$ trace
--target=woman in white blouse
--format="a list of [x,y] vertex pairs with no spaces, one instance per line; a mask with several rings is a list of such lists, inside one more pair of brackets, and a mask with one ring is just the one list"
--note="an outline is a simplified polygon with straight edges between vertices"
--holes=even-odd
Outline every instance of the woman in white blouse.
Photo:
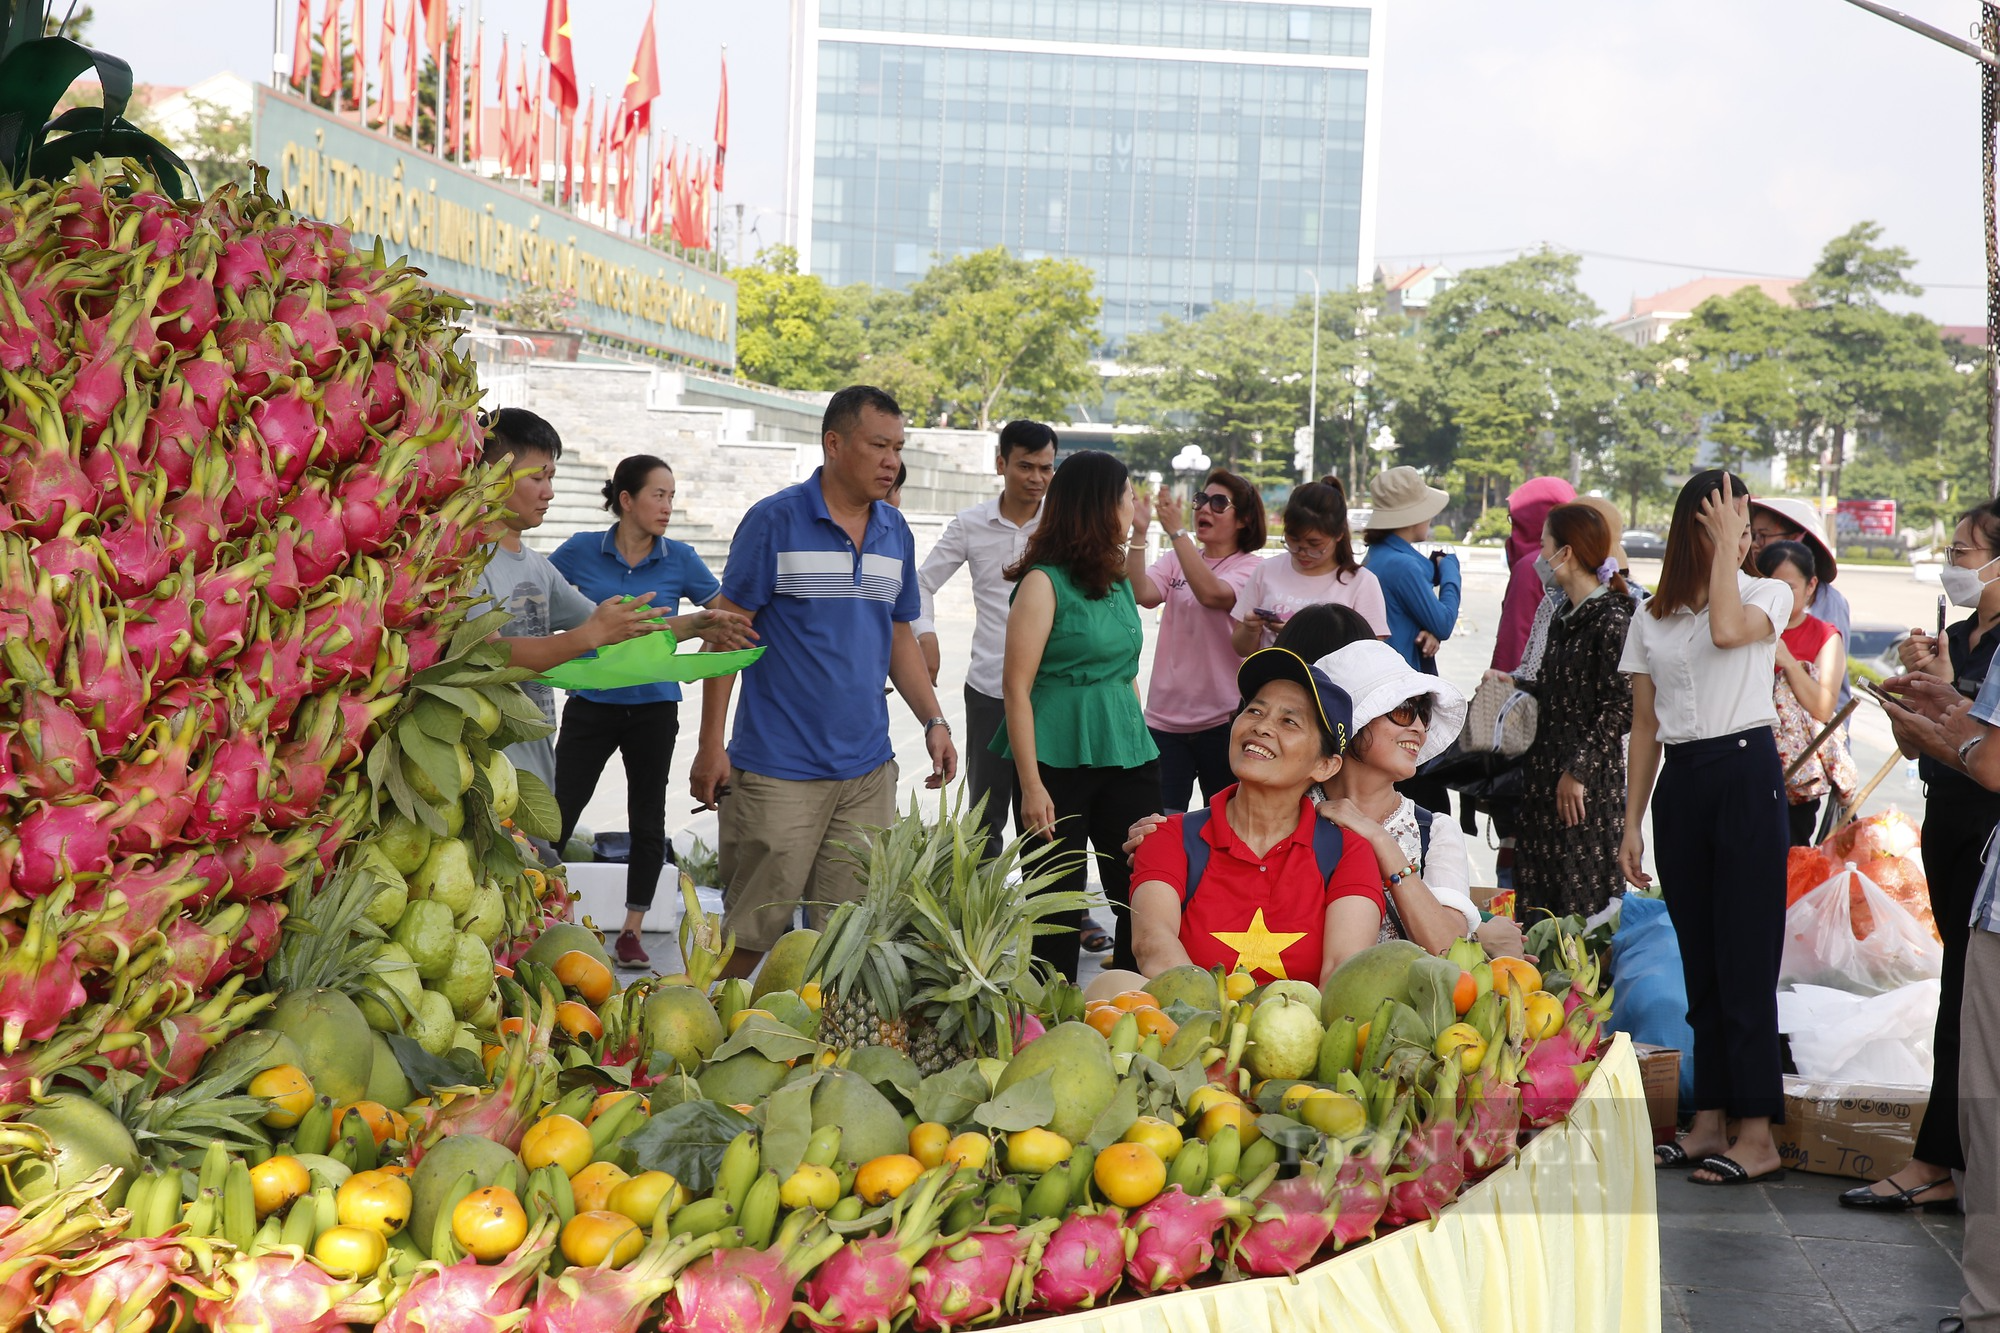
[[[1618,861],[1627,880],[1644,887],[1652,882],[1643,869],[1643,820],[1650,800],[1662,889],[1680,944],[1694,1045],[1693,1126],[1684,1139],[1656,1150],[1661,1166],[1695,1164],[1689,1180],[1704,1185],[1738,1184],[1783,1175],[1770,1126],[1784,1115],[1775,990],[1783,947],[1788,828],[1771,686],[1779,629],[1788,619],[1792,596],[1785,584],[1740,572],[1750,542],[1747,486],[1733,474],[1711,469],[1691,478],[1676,502],[1658,590],[1632,620],[1620,668],[1634,678],[1626,828]],[[1739,1123],[1733,1148],[1726,1127],[1730,1119]]]

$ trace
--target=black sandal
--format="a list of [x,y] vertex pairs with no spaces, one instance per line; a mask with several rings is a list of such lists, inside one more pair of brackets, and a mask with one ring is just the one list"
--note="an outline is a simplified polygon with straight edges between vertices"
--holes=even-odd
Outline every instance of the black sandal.
[[1954,1183],[1951,1176],[1946,1176],[1885,1195],[1876,1192],[1872,1185],[1866,1184],[1849,1189],[1837,1197],[1843,1206],[1865,1210],[1900,1211],[1919,1209],[1929,1213],[1957,1213],[1960,1206],[1956,1195],[1949,1199],[1918,1202],[1917,1196]]
[[1094,920],[1086,918],[1080,929],[1080,947],[1087,952],[1100,955],[1111,953],[1115,947],[1115,938]]
[[1713,1154],[1696,1163],[1695,1170],[1708,1172],[1722,1178],[1718,1180],[1699,1180],[1692,1171],[1687,1178],[1690,1183],[1701,1186],[1734,1186],[1778,1181],[1785,1178],[1786,1168],[1781,1166],[1753,1177],[1738,1163],[1726,1155]]
[[1673,1142],[1655,1145],[1655,1169],[1671,1169],[1686,1166],[1690,1160],[1681,1140],[1677,1139]]

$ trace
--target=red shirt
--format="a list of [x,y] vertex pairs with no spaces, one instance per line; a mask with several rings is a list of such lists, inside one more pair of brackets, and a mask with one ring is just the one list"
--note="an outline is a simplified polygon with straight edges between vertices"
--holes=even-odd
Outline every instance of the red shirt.
[[1827,642],[1838,637],[1838,632],[1830,623],[1808,614],[1799,625],[1783,630],[1781,638],[1787,648],[1802,665],[1812,665]]
[[1226,818],[1226,804],[1237,789],[1233,784],[1212,799],[1209,820],[1199,833],[1212,852],[1191,899],[1186,891],[1187,865],[1181,815],[1171,815],[1137,850],[1132,883],[1159,881],[1175,889],[1183,899],[1179,939],[1193,963],[1204,968],[1244,966],[1261,982],[1289,978],[1318,983],[1323,960],[1326,913],[1331,902],[1350,895],[1369,899],[1379,915],[1385,909],[1381,873],[1371,846],[1357,834],[1343,830],[1343,852],[1332,877],[1322,884],[1312,841],[1318,817],[1309,799],[1302,797],[1297,828],[1261,858],[1235,835]]

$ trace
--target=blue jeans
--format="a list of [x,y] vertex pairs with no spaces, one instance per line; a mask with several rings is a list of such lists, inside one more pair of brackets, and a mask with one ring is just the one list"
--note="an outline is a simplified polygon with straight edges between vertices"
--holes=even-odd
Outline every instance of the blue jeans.
[[1158,748],[1162,809],[1163,813],[1179,813],[1188,811],[1195,782],[1199,779],[1204,803],[1235,781],[1229,761],[1228,742],[1231,723],[1225,723],[1205,730],[1187,733],[1168,732],[1148,727]]

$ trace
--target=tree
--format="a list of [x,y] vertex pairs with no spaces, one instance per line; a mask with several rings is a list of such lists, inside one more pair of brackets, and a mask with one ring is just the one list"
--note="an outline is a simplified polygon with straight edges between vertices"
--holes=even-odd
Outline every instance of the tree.
[[1149,427],[1133,452],[1133,461],[1160,467],[1184,445],[1192,443],[1221,465],[1261,486],[1282,485],[1291,475],[1292,433],[1306,421],[1309,321],[1257,309],[1247,303],[1217,306],[1193,321],[1164,317],[1160,329],[1131,336],[1124,359],[1130,373],[1119,382],[1118,420]]
[[785,245],[761,249],[753,263],[730,271],[737,285],[737,359],[739,371],[749,378],[781,388],[815,390],[834,387],[828,359],[829,333],[838,316],[836,297],[817,276],[799,273],[796,250]]
[[1692,472],[1701,436],[1701,408],[1688,390],[1684,376],[1672,372],[1665,352],[1656,346],[1650,357],[1632,348],[1629,373],[1608,421],[1608,438],[1593,471],[1611,495],[1625,497],[1628,524],[1639,524],[1641,500],[1667,497],[1669,480]]
[[1089,362],[1102,301],[1095,295],[1093,272],[1080,261],[1045,258],[1029,261],[1016,258],[1001,246],[936,264],[912,289],[910,317],[921,330],[905,350],[936,373],[942,385],[938,406],[954,419],[987,429],[996,418],[1016,416],[1059,417],[1095,383]]
[[66,7],[62,13],[58,13],[53,6],[45,13],[43,20],[43,36],[60,35],[84,45],[89,45],[89,30],[95,19],[94,8],[88,4],[73,4]]
[[1748,460],[1781,452],[1797,423],[1799,333],[1795,310],[1780,305],[1758,287],[1745,287],[1734,293],[1702,301],[1689,318],[1675,325],[1663,343],[1662,374],[1692,401],[1704,416],[1704,432],[1716,464],[1740,472]]

